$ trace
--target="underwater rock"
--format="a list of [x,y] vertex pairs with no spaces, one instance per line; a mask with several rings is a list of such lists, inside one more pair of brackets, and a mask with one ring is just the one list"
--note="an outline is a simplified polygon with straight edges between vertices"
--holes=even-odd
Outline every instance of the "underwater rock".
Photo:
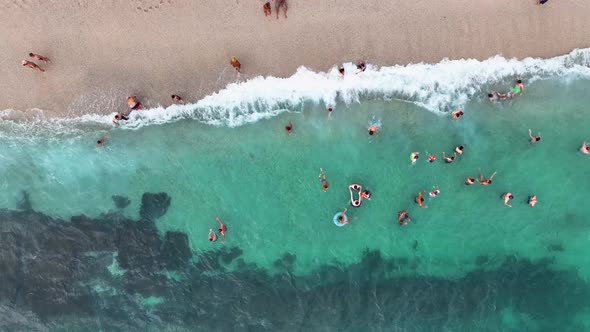
[[140,216],[142,220],[150,221],[154,221],[159,218],[165,215],[170,204],[171,198],[165,193],[143,193],[140,211]]
[[185,268],[192,257],[192,253],[190,249],[188,237],[185,233],[177,232],[172,232],[166,232],[163,246],[161,250],[161,255],[160,259],[164,264],[164,268],[171,270],[179,270]]
[[111,197],[114,204],[118,209],[123,209],[127,207],[131,202],[126,196],[116,195],[114,195]]

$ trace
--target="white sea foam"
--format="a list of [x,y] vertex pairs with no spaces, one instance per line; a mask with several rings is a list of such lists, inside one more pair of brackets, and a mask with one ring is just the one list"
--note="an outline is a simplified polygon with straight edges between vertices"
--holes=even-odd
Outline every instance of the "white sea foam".
[[[368,64],[366,71],[360,74],[353,63],[344,64],[346,75],[341,76],[335,67],[327,72],[314,72],[302,66],[289,78],[265,77],[259,76],[243,82],[233,83],[193,104],[175,105],[131,112],[129,121],[121,121],[121,128],[135,129],[150,125],[167,123],[183,119],[192,119],[211,125],[234,127],[271,117],[286,111],[299,109],[304,101],[331,106],[337,102],[352,103],[359,102],[362,97],[377,98],[396,98],[409,101],[434,112],[444,112],[465,106],[469,99],[482,94],[482,87],[491,84],[502,85],[507,90],[516,78],[523,78],[527,84],[537,79],[559,76],[580,75],[586,77],[590,76],[590,49],[573,50],[570,54],[548,59],[528,58],[522,60],[508,59],[498,56],[482,61],[472,59],[462,60],[444,60],[436,64],[413,64],[402,66],[380,67]],[[105,128],[110,125],[114,114],[108,115],[90,114],[71,119],[46,119],[40,114],[35,121],[3,123],[3,128],[23,126],[22,131],[30,133],[31,126],[73,131],[96,126]],[[0,116],[5,119],[14,112],[4,111]]]

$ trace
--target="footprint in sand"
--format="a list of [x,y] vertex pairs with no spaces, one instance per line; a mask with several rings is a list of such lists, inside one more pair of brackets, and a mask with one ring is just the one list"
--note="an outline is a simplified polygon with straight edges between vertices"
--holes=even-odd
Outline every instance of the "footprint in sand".
[[[138,11],[149,12],[157,9],[161,9],[165,2],[164,0],[134,0],[134,1],[136,5],[136,10]],[[167,4],[172,4],[172,0],[167,0]]]

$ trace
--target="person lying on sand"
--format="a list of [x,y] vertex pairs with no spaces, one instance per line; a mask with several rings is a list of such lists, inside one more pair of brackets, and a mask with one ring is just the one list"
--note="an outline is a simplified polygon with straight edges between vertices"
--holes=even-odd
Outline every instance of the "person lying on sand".
[[283,8],[284,13],[284,17],[287,18],[287,7],[286,0],[274,0],[272,1],[276,1],[276,9],[275,7],[276,13],[276,17],[278,20],[279,16],[279,12],[281,7]]
[[230,60],[230,65],[236,70],[237,74],[239,74],[241,69],[241,64],[238,60],[237,57],[233,56],[232,56]]
[[143,109],[143,105],[141,103],[137,101],[137,96],[129,96],[127,99],[128,107],[132,110]]
[[32,62],[25,60],[22,61],[22,66],[28,67],[36,70],[41,72],[45,72],[45,70],[40,67],[36,64]]
[[172,95],[171,96],[171,97],[173,101],[178,103],[182,103],[184,102],[182,98],[179,96],[174,94]]
[[34,53],[29,53],[29,55],[30,57],[40,61],[42,61],[46,63],[50,61],[50,59],[41,55]]
[[263,6],[263,14],[264,12],[265,16],[267,16],[271,15],[271,6],[270,2],[266,2]]

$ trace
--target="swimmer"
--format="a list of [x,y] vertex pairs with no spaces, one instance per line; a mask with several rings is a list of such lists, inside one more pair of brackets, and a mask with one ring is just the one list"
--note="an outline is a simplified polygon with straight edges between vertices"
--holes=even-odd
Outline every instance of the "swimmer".
[[537,201],[537,198],[535,194],[534,194],[530,196],[529,195],[528,203],[531,208],[532,208],[536,205]]
[[455,147],[455,150],[454,150],[457,154],[462,155],[464,147],[462,145]]
[[271,6],[270,2],[266,2],[263,6],[263,11],[265,15],[266,16],[270,16],[271,14]]
[[102,137],[97,141],[96,146],[96,147],[100,147],[104,146],[105,141],[107,137],[106,135]]
[[517,80],[515,81],[515,85],[512,89],[511,87],[511,94],[516,95],[522,95],[524,92],[524,85],[522,81],[523,80]]
[[495,170],[494,172],[490,177],[489,179],[484,179],[484,177],[481,173],[480,175],[479,182],[481,185],[488,185],[492,183],[493,178],[496,174],[497,173]]
[[475,179],[471,177],[467,176],[466,180],[465,181],[465,185],[471,185],[475,183]]
[[324,192],[328,189],[329,185],[328,181],[326,180],[326,176],[324,170],[323,172],[323,168],[320,168],[320,172],[321,172],[319,176],[317,177],[319,178],[322,185],[322,192]]
[[590,154],[590,147],[589,147],[587,142],[583,142],[583,143],[580,149],[580,152],[584,154]]
[[343,224],[348,224],[348,221],[350,218],[347,218],[345,219],[346,215],[345,215],[347,211],[347,208],[344,208],[344,209],[340,214],[338,217],[338,220],[340,224],[345,225]]
[[340,74],[340,75],[344,76],[345,72],[345,70],[343,66],[341,66],[341,68],[340,66],[338,70]]
[[541,140],[541,136],[539,131],[537,135],[538,136],[532,136],[532,130],[530,129],[528,129],[530,140],[528,141],[532,144],[535,144]]
[[433,191],[429,192],[429,196],[434,198],[435,197],[440,193],[440,189],[439,191],[438,187],[435,187],[435,189]]
[[327,108],[328,116],[329,120],[330,119],[333,111],[333,109],[334,108],[331,107]]
[[419,157],[419,152],[412,152],[410,156],[410,161],[411,159],[412,164],[415,164]]
[[219,222],[220,226],[219,231],[222,236],[222,243],[224,243],[225,237],[225,233],[227,230],[227,228],[220,219],[219,217],[216,217],[216,220]]
[[217,240],[217,236],[215,232],[214,233],[213,229],[210,229],[208,235],[208,237],[209,241],[214,242]]
[[377,135],[379,134],[377,125],[375,124],[373,124],[369,127],[368,132],[370,136],[371,134],[371,136],[375,134]]
[[139,102],[137,101],[137,97],[135,96],[129,96],[127,99],[128,107],[132,110],[143,109],[143,105]]
[[290,120],[286,126],[285,124],[285,130],[287,133],[287,134],[291,135],[293,128],[293,126]]
[[493,91],[487,95],[490,102],[494,102],[498,101],[499,98],[498,93],[497,91]]
[[428,157],[427,158],[430,163],[434,162],[436,160],[436,156],[434,155],[428,155]]
[[417,198],[416,196],[415,201],[419,206],[421,208],[429,208],[427,207],[429,206],[423,205],[424,201],[423,194],[424,193],[427,191],[425,190],[419,192]]
[[172,95],[171,96],[171,97],[174,102],[183,103],[184,103],[183,99],[179,96],[174,94]]
[[503,195],[502,197],[504,201],[504,205],[511,208],[512,206],[509,204],[508,203],[510,200],[514,198],[514,196],[509,192],[508,192],[504,194]]
[[464,115],[464,112],[462,110],[458,109],[457,110],[451,113],[452,119],[457,120],[462,116]]
[[230,60],[230,64],[236,71],[237,75],[241,74],[240,73],[241,68],[241,64],[238,60],[237,57],[233,56],[232,56]]
[[361,198],[364,199],[370,200],[371,196],[371,195],[370,191],[366,190],[364,191],[362,191],[360,195]]
[[119,125],[118,121],[123,120],[129,120],[129,117],[125,115],[124,114],[119,112],[114,117],[112,121],[116,126],[120,126]]
[[445,152],[442,152],[443,159],[444,159],[446,163],[452,163],[456,157],[456,153],[452,154],[454,155],[450,157],[447,157],[445,154]]
[[407,223],[412,221],[411,217],[409,215],[406,211],[399,211],[398,214],[398,222],[400,225],[401,226],[407,225]]

